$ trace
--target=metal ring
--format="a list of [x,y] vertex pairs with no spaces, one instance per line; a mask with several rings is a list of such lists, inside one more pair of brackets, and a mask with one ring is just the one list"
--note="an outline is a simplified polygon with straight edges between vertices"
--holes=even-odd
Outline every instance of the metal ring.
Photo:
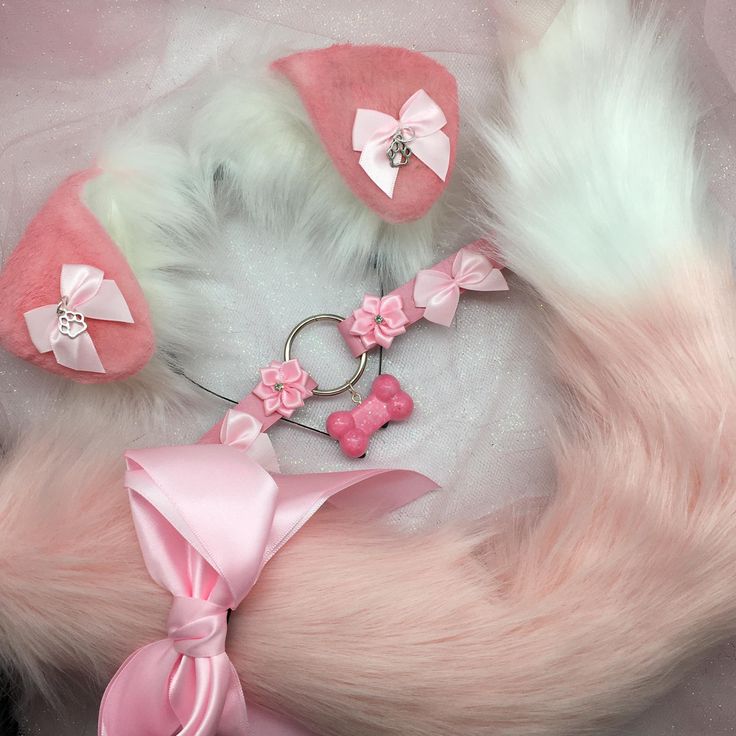
[[[294,327],[287,338],[284,348],[284,361],[290,360],[291,356],[291,349],[293,342],[297,335],[303,328],[312,323],[325,320],[329,320],[338,322],[342,322],[345,318],[338,315],[330,314],[319,314],[308,317]],[[330,389],[320,389],[317,387],[312,391],[313,395],[320,396],[334,396],[350,389],[362,376],[365,370],[367,363],[367,353],[360,354],[358,368],[348,381],[338,387]]]
[[[415,131],[413,127],[407,126],[408,127],[399,128],[398,133],[400,137],[401,142],[405,144],[411,143],[416,139],[416,135]],[[403,135],[407,131],[408,136]]]

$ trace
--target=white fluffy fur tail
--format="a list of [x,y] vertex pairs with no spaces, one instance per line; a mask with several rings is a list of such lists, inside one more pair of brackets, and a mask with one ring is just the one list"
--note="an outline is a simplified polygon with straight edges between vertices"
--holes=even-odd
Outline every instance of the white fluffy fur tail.
[[705,182],[695,152],[695,132],[699,109],[681,58],[678,34],[662,32],[659,17],[632,12],[628,0],[569,0],[538,47],[520,54],[507,77],[508,121],[488,126],[484,134],[495,162],[483,192],[493,229],[510,267],[544,293],[571,290],[591,298],[610,300],[647,290],[662,270],[698,257],[703,242],[712,238],[705,200]]

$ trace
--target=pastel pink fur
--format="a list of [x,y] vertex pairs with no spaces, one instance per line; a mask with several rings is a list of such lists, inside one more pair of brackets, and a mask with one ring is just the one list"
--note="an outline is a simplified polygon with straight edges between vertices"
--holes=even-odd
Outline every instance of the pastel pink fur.
[[[582,732],[595,734],[639,711],[670,687],[696,655],[736,632],[736,392],[732,358],[736,345],[736,291],[726,258],[722,263],[687,264],[685,271],[661,275],[660,287],[641,303],[612,311],[565,294],[555,294],[556,314],[549,325],[551,358],[566,395],[554,446],[558,472],[557,494],[538,518],[510,517],[475,528],[457,526],[417,537],[394,539],[364,528],[337,539],[324,529],[321,555],[317,539],[307,537],[282,553],[243,615],[233,621],[233,635],[248,642],[243,679],[272,706],[302,720],[321,734],[429,736],[567,736]],[[299,604],[289,606],[289,587],[299,584]],[[691,289],[680,289],[687,274]]]
[[[296,88],[322,142],[337,169],[355,195],[388,222],[397,223],[418,219],[425,215],[443,192],[450,180],[455,158],[459,119],[456,81],[446,68],[423,54],[398,47],[344,44],[317,50],[303,52],[282,58],[273,63],[273,68],[287,77]],[[450,161],[446,182],[442,180],[426,166],[414,160],[399,173],[392,199],[382,192],[358,164],[360,153],[352,150],[352,131],[356,110],[360,108],[374,109],[398,117],[400,108],[409,97],[419,89],[424,89],[444,112],[448,124],[441,130],[451,139]]]
[[[551,358],[566,392],[555,444],[559,483],[556,496],[537,518],[514,515],[412,535],[352,521],[337,512],[320,513],[265,569],[257,586],[231,618],[228,645],[249,699],[300,720],[319,734],[334,736],[564,736],[597,732],[639,710],[668,687],[691,658],[736,630],[736,479],[736,380],[731,357],[736,346],[736,294],[728,264],[699,263],[661,277],[662,285],[636,307],[609,309],[557,293],[550,326]],[[84,673],[101,688],[131,649],[162,634],[170,601],[144,570],[127,510],[118,449],[108,440],[44,428],[10,453],[0,483],[0,649],[6,664],[51,695],[74,673]],[[691,290],[681,289],[686,274]]]
[[[89,169],[71,176],[57,188],[30,224],[0,274],[0,344],[10,352],[45,369],[82,383],[108,382],[134,375],[148,362],[154,351],[154,338],[147,304],[140,286],[122,253],[92,213],[81,201],[80,195],[85,183],[100,173],[98,169]],[[100,373],[73,370],[57,364],[53,353],[39,353],[31,341],[23,316],[24,312],[40,306],[58,303],[60,296],[60,273],[63,264],[84,264],[94,266],[102,270],[106,279],[113,279],[123,294],[135,324],[89,319],[88,329],[106,372]]]

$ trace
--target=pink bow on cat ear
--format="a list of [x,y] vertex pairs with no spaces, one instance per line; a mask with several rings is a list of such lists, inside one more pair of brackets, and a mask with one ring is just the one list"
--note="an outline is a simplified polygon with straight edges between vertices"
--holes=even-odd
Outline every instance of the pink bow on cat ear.
[[[299,53],[277,60],[272,67],[287,77],[297,90],[328,155],[352,192],[388,222],[397,223],[419,219],[428,212],[446,188],[454,165],[459,121],[456,81],[446,68],[423,54],[398,47],[337,45],[328,48]],[[400,132],[411,153],[406,160],[393,155],[391,166],[389,150],[395,132]],[[375,124],[369,132],[363,123],[375,123],[378,119],[403,130],[386,130]]]
[[83,264],[63,264],[61,271],[59,302],[38,307],[23,313],[31,339],[40,353],[53,352],[56,361],[61,365],[79,371],[106,373],[88,330],[87,319],[92,319],[133,323],[133,319],[123,296],[114,280],[104,279],[102,270]]
[[101,172],[94,168],[73,175],[60,185],[29,225],[0,275],[0,344],[10,352],[45,369],[83,383],[105,382],[125,378],[136,373],[148,362],[154,351],[154,339],[146,300],[126,258],[82,200],[83,186]]
[[398,119],[379,111],[360,108],[356,111],[352,134],[354,150],[362,152],[358,163],[369,176],[391,199],[399,171],[410,163],[412,156],[430,168],[443,182],[446,177],[450,159],[450,140],[442,130],[448,123],[441,109],[423,89],[416,92],[402,105]]

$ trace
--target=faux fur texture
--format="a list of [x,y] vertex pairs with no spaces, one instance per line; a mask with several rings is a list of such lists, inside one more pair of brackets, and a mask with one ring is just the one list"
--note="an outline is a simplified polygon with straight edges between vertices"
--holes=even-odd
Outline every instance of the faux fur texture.
[[215,258],[215,221],[210,182],[202,182],[198,169],[183,149],[174,143],[165,143],[150,137],[139,125],[134,126],[112,139],[98,159],[101,174],[87,183],[82,198],[126,257],[140,283],[150,307],[158,351],[173,367],[179,367],[183,357],[197,344],[200,331],[207,328],[200,316],[209,309],[207,283],[202,267],[203,253],[209,250],[209,257]]
[[[274,62],[273,69],[285,75],[295,86],[326,151],[351,190],[372,209],[390,224],[415,220],[426,215],[450,180],[454,166],[459,122],[457,87],[454,77],[443,66],[422,54],[402,48],[372,45],[362,46],[346,44],[294,54]],[[360,153],[352,150],[352,131],[356,110],[362,108],[377,110],[398,118],[400,109],[409,97],[419,89],[424,89],[443,111],[448,122],[442,131],[451,139],[450,162],[446,182],[442,180],[421,162],[413,161],[400,171],[392,198],[387,197],[359,166]]]
[[[87,169],[69,178],[58,187],[27,228],[20,242],[0,274],[0,311],[5,316],[0,322],[0,344],[12,353],[45,369],[83,383],[109,382],[136,374],[148,361],[154,352],[154,339],[146,299],[127,261],[94,216],[80,201],[80,190],[100,172]],[[113,279],[124,296],[134,320],[133,324],[89,319],[88,329],[106,372],[100,373],[73,370],[58,364],[53,353],[39,353],[31,340],[23,315],[34,308],[57,303],[60,297],[60,276],[63,264],[86,264],[102,269],[106,279]]]
[[[207,280],[201,265],[204,248],[215,258],[215,224],[209,183],[202,184],[199,172],[179,145],[155,141],[140,125],[135,125],[111,138],[97,162],[96,175],[80,185],[75,204],[60,206],[53,216],[55,231],[38,234],[33,223],[4,269],[2,279],[9,283],[3,294],[15,295],[18,282],[28,283],[27,259],[42,275],[38,283],[50,296],[32,306],[58,301],[58,273],[42,276],[57,263],[70,262],[71,255],[85,263],[82,252],[118,263],[112,269],[129,275],[124,291],[138,325],[134,331],[148,331],[146,339],[126,340],[115,331],[92,335],[109,371],[106,377],[125,378],[138,358],[138,373],[113,384],[76,386],[65,381],[46,385],[47,402],[61,412],[72,412],[77,422],[96,424],[103,417],[116,417],[104,430],[124,443],[135,443],[152,431],[154,437],[178,432],[177,426],[185,426],[212,402],[181,375],[194,345],[202,344],[202,332],[207,326],[200,316],[209,310]],[[38,254],[38,237],[50,235],[55,250],[47,261]],[[13,320],[1,321],[0,332],[15,335],[23,320],[16,314]],[[150,356],[155,339],[155,353],[145,366],[141,367],[143,352]],[[23,275],[19,278],[10,267],[15,261]],[[98,229],[99,239],[82,237]],[[4,443],[12,440],[12,430],[1,438]],[[78,229],[79,217],[87,224],[87,230]],[[34,348],[23,358],[39,357]],[[90,320],[90,332],[100,326]],[[105,241],[108,237],[114,242],[113,250]]]
[[[596,734],[643,707],[672,683],[684,663],[735,629],[736,589],[731,576],[736,560],[736,497],[732,474],[736,397],[730,359],[736,339],[734,290],[728,269],[698,268],[698,282],[707,298],[682,298],[675,284],[666,284],[648,312],[613,315],[581,302],[566,305],[578,316],[576,333],[562,320],[553,338],[555,362],[573,395],[557,445],[560,489],[537,523],[452,527],[412,537],[326,514],[312,522],[268,565],[259,584],[231,620],[228,646],[250,698],[300,719],[321,735],[523,736]],[[0,631],[4,655],[14,668],[56,690],[67,674],[84,672],[101,687],[132,647],[162,634],[169,601],[145,573],[134,538],[118,467],[93,441],[86,454],[69,436],[29,441],[5,469],[0,494],[4,504],[0,517]]]
[[97,162],[102,173],[88,182],[82,194],[83,200],[127,259],[142,288],[149,306],[156,344],[155,356],[139,374],[126,381],[81,392],[72,387],[63,390],[64,400],[74,404],[77,421],[98,422],[101,416],[116,416],[116,423],[108,429],[120,442],[138,442],[149,430],[154,436],[179,435],[178,427],[188,425],[212,400],[201,393],[181,374],[186,373],[192,351],[199,346],[208,344],[205,332],[210,325],[201,316],[211,311],[209,283],[203,261],[218,258],[216,228],[211,183],[202,181],[199,170],[182,147],[174,142],[164,142],[152,136],[140,122],[112,136]]
[[386,281],[397,285],[433,261],[441,234],[438,223],[448,214],[443,199],[418,221],[390,225],[357,198],[348,188],[321,144],[320,139],[294,88],[285,79],[272,74],[224,83],[195,115],[192,127],[191,151],[202,167],[202,180],[214,182],[219,197],[230,194],[250,219],[282,237],[295,258],[316,258],[327,270],[347,276],[363,274],[376,265]]
[[[727,255],[701,228],[680,231],[666,249],[639,213],[638,189],[628,209],[616,195],[624,185],[605,147],[606,133],[601,127],[585,160],[612,170],[607,178],[591,173],[591,180],[612,187],[578,206],[579,187],[568,187],[567,150],[555,146],[521,177],[506,176],[506,197],[496,215],[511,218],[504,241],[514,264],[548,300],[550,361],[558,375],[564,398],[555,445],[558,493],[537,519],[509,518],[411,536],[353,522],[334,513],[320,514],[276,556],[230,624],[228,647],[251,699],[292,715],[327,736],[563,736],[595,734],[641,708],[662,692],[694,656],[736,630],[736,485],[733,473],[736,451],[736,380],[731,359],[736,348],[736,292]],[[99,688],[133,647],[162,633],[169,601],[144,572],[125,505],[120,466],[93,439],[45,429],[42,437],[27,436],[7,459],[0,484],[0,648],[6,663],[51,694],[68,673],[84,671]],[[647,96],[652,73],[672,92],[681,70],[666,32],[651,20],[632,22],[624,2],[577,0],[557,18],[542,49],[524,60],[529,74],[556,76],[555,42],[585,79],[597,63],[600,77]],[[681,205],[699,219],[702,182],[690,147],[687,166],[659,192],[661,210],[678,219]],[[674,97],[663,138],[685,142],[693,119],[687,97]],[[620,287],[612,299],[591,290],[581,276],[567,279],[564,263],[575,273],[579,257],[602,292],[613,267]],[[544,103],[550,120],[569,103],[573,77]],[[549,226],[557,233],[557,246],[530,251],[514,238],[541,237]],[[581,105],[579,128],[597,106],[591,95],[610,100],[608,86],[576,98]],[[535,178],[562,211],[578,217],[559,217],[546,198],[527,198]],[[495,149],[502,171],[510,172],[516,160],[505,145]],[[631,126],[628,145],[640,151],[647,126]],[[635,119],[647,99],[621,94]],[[635,55],[637,65],[617,64],[591,48],[608,48],[616,61]],[[515,224],[516,212],[527,208],[529,232]],[[526,104],[522,85],[512,94],[513,106]],[[534,151],[521,126],[518,145]]]
[[538,48],[520,55],[507,76],[506,124],[486,127],[485,135],[497,165],[482,187],[486,210],[496,214],[488,226],[495,230],[509,267],[542,289],[571,289],[600,300],[625,299],[648,288],[654,274],[677,258],[683,266],[699,256],[698,249],[709,236],[708,207],[705,198],[705,177],[701,176],[694,149],[698,107],[693,101],[691,77],[679,61],[678,33],[657,34],[658,18],[632,15],[627,0],[613,0],[604,9],[593,0],[565,8]]
[[303,719],[319,734],[417,736],[565,736],[600,733],[642,709],[670,686],[694,657],[736,630],[736,588],[732,573],[736,559],[736,488],[732,472],[736,423],[736,382],[729,364],[736,340],[734,291],[729,269],[698,268],[696,279],[707,298],[680,296],[676,281],[666,285],[648,310],[614,316],[585,303],[565,304],[577,317],[576,333],[559,321],[553,334],[554,364],[576,400],[563,417],[565,424],[556,443],[558,494],[536,524],[512,524],[480,545],[469,530],[452,529],[412,540],[366,539],[367,530],[342,539],[325,534],[323,555],[306,538],[285,549],[246,608],[248,615],[235,617],[231,632],[248,643],[242,662],[245,682],[275,708]]

